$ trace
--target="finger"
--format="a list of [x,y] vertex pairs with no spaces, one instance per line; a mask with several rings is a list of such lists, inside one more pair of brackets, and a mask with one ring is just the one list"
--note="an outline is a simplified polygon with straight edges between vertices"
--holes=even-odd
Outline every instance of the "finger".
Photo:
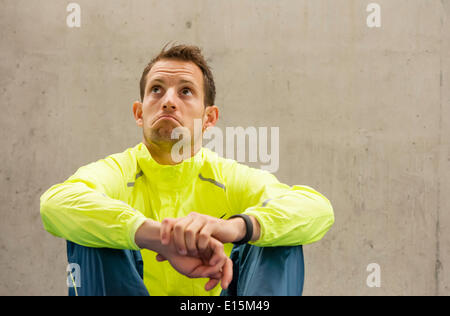
[[197,237],[199,233],[205,225],[207,223],[206,220],[200,217],[196,217],[186,228],[185,233],[185,240],[188,253],[189,254],[193,256],[198,256],[197,241]]
[[187,249],[185,241],[185,232],[186,226],[188,226],[193,220],[193,218],[188,216],[178,220],[174,226],[173,231],[173,237],[175,246],[179,254],[184,255],[188,254],[186,249]]
[[205,289],[206,291],[210,291],[211,290],[217,286],[220,280],[221,279],[213,279],[213,278],[209,280],[205,285]]
[[210,248],[207,248],[207,250],[202,252],[199,252],[199,257],[202,261],[204,265],[210,265],[209,263],[213,252],[212,251]]
[[213,266],[211,266],[206,263],[198,266],[190,273],[190,277],[199,278],[204,278],[209,277],[207,278],[221,279],[223,274],[222,269],[225,262],[222,264],[217,264]]
[[197,247],[199,252],[203,253],[207,253],[206,252],[209,246],[213,228],[212,225],[205,225],[200,231],[198,235]]
[[209,274],[209,278],[214,279],[218,279],[219,281],[222,277],[223,273],[220,271],[214,274],[210,275]]
[[218,265],[214,266],[200,265],[201,266],[197,266],[194,270],[189,273],[189,277],[192,278],[215,278],[220,280],[222,276],[222,272],[220,271],[221,267],[217,266]]
[[160,233],[161,243],[164,245],[168,245],[170,242],[170,238],[172,230],[177,220],[173,218],[165,218],[161,223]]
[[209,261],[210,266],[218,265],[222,266],[225,262],[226,259],[228,258],[224,252],[224,245],[220,242],[216,240],[212,237],[211,240],[210,247],[212,251],[212,255]]
[[231,259],[229,258],[228,257],[225,264],[223,267],[223,275],[221,281],[221,285],[222,289],[227,289],[231,282],[233,277],[233,263]]
[[167,260],[167,258],[166,258],[160,254],[157,254],[156,259],[159,263],[160,262]]

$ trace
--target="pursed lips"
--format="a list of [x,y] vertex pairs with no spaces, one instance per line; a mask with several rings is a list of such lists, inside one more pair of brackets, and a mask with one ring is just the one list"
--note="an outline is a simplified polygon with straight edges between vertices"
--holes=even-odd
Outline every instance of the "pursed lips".
[[160,116],[156,119],[154,123],[155,123],[161,119],[169,119],[174,120],[181,125],[181,123],[174,117],[170,115],[162,115]]

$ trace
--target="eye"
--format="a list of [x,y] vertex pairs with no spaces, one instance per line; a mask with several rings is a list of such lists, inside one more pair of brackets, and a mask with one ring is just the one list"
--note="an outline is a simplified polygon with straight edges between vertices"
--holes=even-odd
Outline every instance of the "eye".
[[157,93],[159,92],[154,90],[157,89],[159,90],[161,88],[158,86],[154,86],[151,88],[151,92]]
[[191,94],[189,95],[192,95],[192,93],[190,89],[188,88],[183,88],[182,91],[183,94],[187,95],[189,94],[186,94],[186,92]]

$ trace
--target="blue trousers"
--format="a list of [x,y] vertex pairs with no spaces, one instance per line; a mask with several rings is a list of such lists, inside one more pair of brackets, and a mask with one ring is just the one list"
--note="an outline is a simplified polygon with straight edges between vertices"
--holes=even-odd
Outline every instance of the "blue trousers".
[[[68,273],[69,296],[148,296],[149,294],[143,282],[143,261],[139,251],[111,249],[107,248],[89,248],[67,241]],[[233,247],[230,257],[233,262],[233,279],[227,290],[221,291],[221,296],[298,296],[302,294],[304,278],[304,264],[302,246],[288,247],[260,247],[247,244]]]

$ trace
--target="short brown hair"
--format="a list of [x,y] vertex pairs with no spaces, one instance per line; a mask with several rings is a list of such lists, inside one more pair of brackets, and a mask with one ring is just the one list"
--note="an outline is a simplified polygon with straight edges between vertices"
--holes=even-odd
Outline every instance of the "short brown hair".
[[215,99],[215,86],[213,76],[211,70],[203,56],[199,47],[186,45],[176,45],[165,51],[168,42],[163,48],[159,54],[151,60],[145,68],[141,77],[140,84],[140,90],[141,102],[144,99],[147,76],[153,65],[160,60],[165,59],[172,59],[186,61],[190,61],[197,65],[201,70],[203,74],[204,90],[204,107],[214,105]]

